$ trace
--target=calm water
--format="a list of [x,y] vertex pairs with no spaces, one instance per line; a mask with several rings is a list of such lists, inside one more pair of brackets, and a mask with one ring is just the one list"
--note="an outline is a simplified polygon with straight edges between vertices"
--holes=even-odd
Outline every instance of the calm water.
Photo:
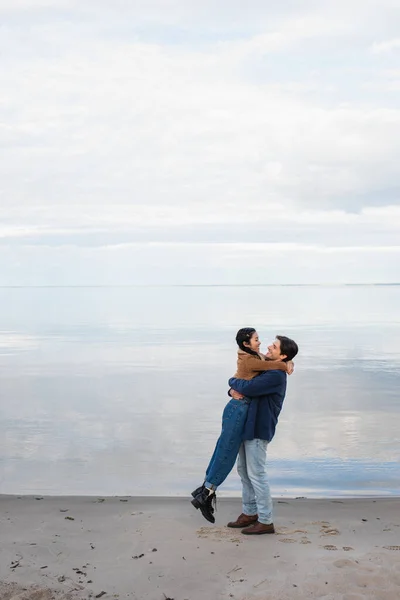
[[[295,374],[289,378],[288,392],[275,439],[269,447],[271,485],[274,495],[340,496],[349,495],[400,495],[400,286],[357,287],[266,287],[30,288],[0,289],[0,493],[147,495],[185,495],[202,481],[203,472],[219,432],[221,412],[227,400],[227,379],[235,372],[235,332],[240,326],[257,326],[264,348],[277,332],[294,338],[300,347]],[[237,473],[232,473],[221,490],[228,494],[238,494],[240,489]]]

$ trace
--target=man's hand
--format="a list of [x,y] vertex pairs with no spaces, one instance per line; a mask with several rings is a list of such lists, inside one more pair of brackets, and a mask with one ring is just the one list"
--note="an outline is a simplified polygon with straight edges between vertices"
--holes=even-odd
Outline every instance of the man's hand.
[[294,369],[294,365],[293,361],[288,361],[287,364],[287,371],[288,375],[291,375],[293,373]]
[[237,392],[231,388],[229,391],[229,395],[234,399],[237,400],[241,400],[245,397],[243,395]]

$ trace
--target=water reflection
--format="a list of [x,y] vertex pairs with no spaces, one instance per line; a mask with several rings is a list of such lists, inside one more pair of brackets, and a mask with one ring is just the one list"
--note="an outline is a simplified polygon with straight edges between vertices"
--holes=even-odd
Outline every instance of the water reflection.
[[[400,288],[374,288],[368,294],[361,288],[296,288],[296,294],[288,297],[287,288],[257,288],[257,293],[246,288],[170,289],[117,289],[95,290],[70,289],[30,290],[30,309],[26,309],[26,290],[0,290],[0,366],[2,381],[0,393],[0,491],[4,493],[103,494],[185,494],[200,480],[219,431],[221,412],[226,400],[226,381],[235,369],[234,333],[243,324],[256,324],[265,342],[278,331],[294,336],[301,348],[274,443],[270,446],[270,472],[274,494],[311,495],[400,494],[400,409],[398,399],[400,379]],[[234,473],[223,487],[226,493],[238,493],[239,480]]]

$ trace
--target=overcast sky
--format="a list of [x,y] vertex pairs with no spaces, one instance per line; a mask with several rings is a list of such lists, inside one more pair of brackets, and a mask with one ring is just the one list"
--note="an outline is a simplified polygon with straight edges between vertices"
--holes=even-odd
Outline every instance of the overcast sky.
[[174,283],[321,283],[400,281],[400,8],[398,0],[280,0],[111,0],[0,0],[0,285]]

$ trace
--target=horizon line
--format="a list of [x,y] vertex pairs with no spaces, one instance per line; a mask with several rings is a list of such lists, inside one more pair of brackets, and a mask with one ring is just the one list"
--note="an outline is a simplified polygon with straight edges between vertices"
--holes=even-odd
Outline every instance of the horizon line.
[[17,285],[0,285],[0,289],[22,289],[31,288],[35,289],[58,288],[144,288],[153,287],[157,288],[206,287],[293,287],[373,287],[396,286],[400,286],[400,282],[386,282],[384,283],[265,283],[261,284],[257,283],[241,284],[230,283],[228,284],[169,284],[65,284]]

